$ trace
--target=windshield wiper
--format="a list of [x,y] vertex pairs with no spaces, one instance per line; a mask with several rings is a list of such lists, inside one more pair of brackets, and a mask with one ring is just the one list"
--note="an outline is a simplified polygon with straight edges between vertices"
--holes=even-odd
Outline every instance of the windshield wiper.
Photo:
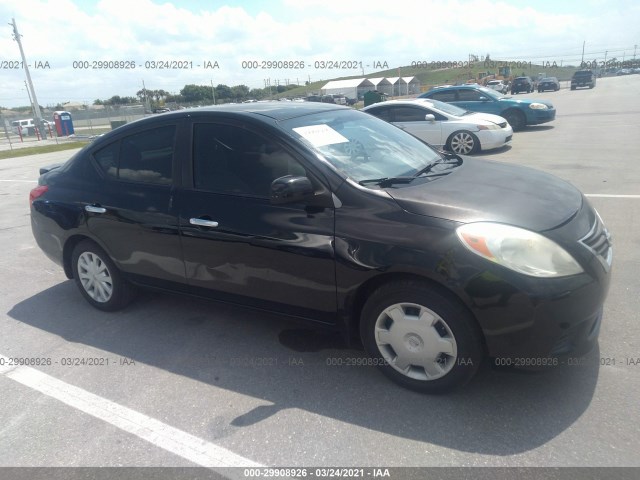
[[412,182],[416,177],[401,176],[399,177],[385,177],[381,178],[373,179],[362,180],[358,182],[360,185],[365,186],[370,184],[374,184],[384,188],[389,187],[395,184],[407,184]]
[[[455,154],[447,152],[441,152],[443,159],[434,162],[428,165],[414,174],[414,178],[424,175],[430,172],[435,166],[440,165],[447,165],[447,164],[459,166],[462,162],[461,158]],[[438,176],[446,174],[450,172],[444,172],[446,173],[428,175],[431,176]]]

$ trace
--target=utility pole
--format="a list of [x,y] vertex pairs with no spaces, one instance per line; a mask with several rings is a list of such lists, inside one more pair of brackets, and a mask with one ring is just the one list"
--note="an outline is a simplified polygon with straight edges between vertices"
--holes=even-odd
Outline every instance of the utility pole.
[[636,57],[636,53],[637,45],[638,44],[634,45],[634,54],[633,58],[635,61]]
[[8,24],[13,27],[13,38],[18,44],[25,72],[28,85],[28,90],[30,93],[30,99],[35,117],[35,121],[37,128],[41,134],[42,139],[46,139],[46,131],[40,108],[33,85],[21,41],[21,36],[18,31],[16,23],[14,18],[12,18],[12,23]]
[[144,79],[142,79],[143,90],[144,106],[145,111],[150,110],[150,107],[147,96],[145,82],[144,84]]
[[213,104],[216,105],[215,94],[215,87],[214,89],[212,78],[211,81],[212,94],[213,100]]
[[585,45],[586,41],[583,41],[582,53],[581,66],[581,68],[584,63],[584,53]]

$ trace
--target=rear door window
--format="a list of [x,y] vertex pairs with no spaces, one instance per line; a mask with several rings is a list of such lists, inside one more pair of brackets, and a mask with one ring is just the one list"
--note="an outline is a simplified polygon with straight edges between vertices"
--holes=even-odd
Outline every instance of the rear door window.
[[93,157],[100,169],[107,177],[125,181],[164,185],[169,185],[172,181],[173,158],[174,154],[176,125],[168,125],[141,132],[124,137],[110,144],[94,153]]

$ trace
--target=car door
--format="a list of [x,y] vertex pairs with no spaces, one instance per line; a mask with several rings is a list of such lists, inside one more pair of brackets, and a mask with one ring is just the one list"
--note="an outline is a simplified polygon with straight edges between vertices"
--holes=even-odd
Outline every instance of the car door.
[[181,290],[187,289],[177,219],[177,212],[173,205],[174,186],[173,180],[178,171],[174,161],[178,123],[159,125],[122,136],[91,153],[92,161],[102,176],[102,181],[87,197],[87,201],[83,208],[87,219],[87,227],[95,239],[105,248],[120,270],[136,281],[144,284]]
[[[409,106],[395,106],[390,108],[391,117],[394,124],[409,133],[434,146],[441,147],[444,143],[442,137],[442,133],[441,116],[425,108]],[[434,115],[434,120],[426,120],[425,116],[429,114]]]
[[331,323],[335,322],[336,296],[334,253],[334,207],[311,207],[302,203],[275,205],[270,202],[269,196],[271,181],[286,175],[307,176],[317,188],[323,189],[319,175],[303,164],[291,148],[274,140],[274,135],[229,119],[216,121],[194,120],[192,127],[192,159],[188,182],[178,194],[179,220],[187,279],[192,292],[217,299],[285,312],[292,315],[317,319]]

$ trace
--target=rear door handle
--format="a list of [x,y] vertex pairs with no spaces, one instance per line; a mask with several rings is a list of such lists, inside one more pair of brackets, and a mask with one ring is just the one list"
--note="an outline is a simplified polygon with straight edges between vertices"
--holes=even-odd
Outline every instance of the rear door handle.
[[100,213],[98,214],[106,213],[106,208],[100,206],[94,205],[87,205],[84,207],[85,211],[93,213]]
[[198,218],[191,218],[188,222],[192,225],[204,227],[208,227],[213,228],[218,227],[218,222],[215,221]]

